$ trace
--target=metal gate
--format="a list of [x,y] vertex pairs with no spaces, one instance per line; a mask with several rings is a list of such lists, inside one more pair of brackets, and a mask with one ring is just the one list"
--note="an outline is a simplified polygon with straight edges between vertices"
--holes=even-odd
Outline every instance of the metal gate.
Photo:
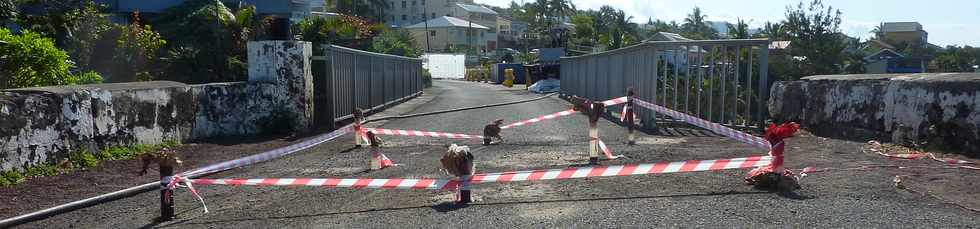
[[355,108],[360,108],[372,113],[421,94],[423,87],[421,76],[422,63],[421,59],[369,52],[332,45],[323,45],[324,54],[320,56],[313,56],[314,110],[314,125],[321,128],[333,128],[335,123],[350,119]]
[[[598,100],[603,100],[625,95],[626,88],[634,86],[638,98],[681,112],[696,116],[700,118],[730,126],[762,126],[767,120],[767,103],[770,84],[768,77],[769,40],[765,39],[745,39],[741,40],[723,40],[650,42],[611,51],[561,59],[562,93]],[[657,122],[674,122],[669,117],[656,114],[640,108],[637,113],[644,124],[655,128]]]

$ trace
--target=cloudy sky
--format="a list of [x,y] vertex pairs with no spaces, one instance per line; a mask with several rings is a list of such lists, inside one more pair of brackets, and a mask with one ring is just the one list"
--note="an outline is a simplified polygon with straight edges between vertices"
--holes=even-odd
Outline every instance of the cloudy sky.
[[[940,46],[953,45],[963,45],[980,46],[980,1],[974,0],[898,0],[882,1],[860,0],[824,0],[824,3],[842,11],[842,30],[852,36],[867,38],[871,29],[880,22],[901,21],[919,21],[929,34],[929,42]],[[734,22],[738,17],[751,22],[750,26],[755,28],[767,21],[778,21],[784,19],[784,13],[787,5],[800,3],[798,0],[571,0],[580,9],[597,9],[603,5],[610,5],[623,10],[634,17],[635,22],[646,22],[648,18],[681,21],[696,6],[701,7],[711,21],[725,21]],[[512,0],[474,0],[475,2],[504,7],[508,6]],[[513,0],[520,4],[522,0]],[[534,0],[523,0],[528,3]]]

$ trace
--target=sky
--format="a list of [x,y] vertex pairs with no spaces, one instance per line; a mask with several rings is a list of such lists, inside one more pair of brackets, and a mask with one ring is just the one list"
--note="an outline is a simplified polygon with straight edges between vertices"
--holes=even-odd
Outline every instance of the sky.
[[[893,22],[918,21],[929,34],[929,42],[944,47],[948,45],[968,45],[976,47],[980,46],[980,1],[972,0],[891,0],[887,1],[873,0],[823,0],[825,5],[829,5],[842,12],[841,30],[848,35],[865,39],[872,35],[868,32],[881,22]],[[734,23],[739,18],[748,21],[751,28],[758,28],[767,21],[783,21],[787,5],[799,4],[799,0],[571,0],[580,9],[597,9],[603,5],[610,5],[634,17],[633,22],[646,23],[648,19],[670,21],[676,19],[680,24],[693,7],[698,6],[706,13],[709,21],[726,21]],[[503,7],[507,7],[512,0],[474,0],[474,2]],[[520,4],[522,0],[513,0]],[[528,3],[534,0],[523,0]]]

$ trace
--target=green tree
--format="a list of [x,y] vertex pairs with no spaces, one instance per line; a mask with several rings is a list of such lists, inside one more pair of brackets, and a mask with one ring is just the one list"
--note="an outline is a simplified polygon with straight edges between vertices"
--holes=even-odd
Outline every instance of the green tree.
[[93,62],[98,62],[99,55],[97,55],[97,45],[114,26],[107,18],[107,14],[101,12],[103,8],[95,3],[89,2],[84,5],[84,7],[78,10],[78,14],[83,15],[75,19],[71,24],[77,25],[70,32],[67,39],[61,47],[68,53],[70,57],[75,63],[77,68],[81,71],[90,71],[95,70],[95,66],[93,66]]
[[675,21],[667,22],[661,20],[657,20],[653,22],[651,27],[648,32],[651,36],[659,32],[678,33],[682,33],[682,29],[680,25]]
[[768,38],[773,41],[777,41],[788,40],[789,36],[783,24],[779,22],[766,22],[763,27],[759,33],[754,36],[760,38]]
[[570,17],[573,15],[575,15],[576,9],[575,5],[569,0],[549,0],[548,7],[551,12],[552,10],[552,16],[557,18],[560,20],[566,17]]
[[577,44],[590,46],[594,45],[593,40],[594,36],[596,32],[593,25],[594,21],[589,15],[585,13],[581,13],[571,17],[571,22],[575,27],[575,32],[572,39],[573,43]]
[[730,39],[746,39],[750,38],[749,29],[748,30],[748,25],[745,21],[740,18],[738,18],[736,24],[732,25],[728,25],[728,34]]
[[820,0],[813,0],[807,4],[801,1],[796,7],[788,6],[786,14],[785,28],[792,43],[789,49],[789,54],[797,58],[796,65],[800,67],[793,74],[790,79],[796,79],[803,76],[839,73],[843,67],[844,51],[846,44],[844,38],[847,38],[841,32],[839,26],[841,22],[840,16],[841,12],[823,4]]
[[[188,66],[176,65],[166,65],[166,74],[161,78],[188,83],[201,83],[234,81],[244,79],[247,69],[245,48],[242,44],[242,30],[234,13],[220,1],[216,0],[207,1],[186,1],[180,5],[165,10],[153,21],[162,37],[167,41],[167,49],[172,50],[184,47],[183,51],[196,50],[196,69],[188,69]],[[171,51],[166,58],[174,58]],[[172,59],[165,63],[176,63]],[[191,56],[184,55],[180,57],[186,58]],[[192,52],[181,52],[175,52],[187,54]],[[191,75],[177,75],[189,73]]]
[[422,52],[416,47],[418,47],[413,37],[407,31],[395,29],[395,30],[390,29],[382,31],[377,37],[375,37],[372,43],[372,51],[374,52],[411,57],[420,57]]
[[611,49],[616,49],[630,45],[638,42],[637,35],[637,27],[635,23],[631,22],[633,16],[627,16],[624,11],[620,10],[612,14],[612,27],[610,34],[611,41],[610,46]]
[[9,21],[14,18],[18,17],[19,13],[19,8],[17,5],[15,0],[0,0],[0,26],[2,26]]
[[167,42],[161,38],[160,34],[152,30],[151,26],[142,24],[139,18],[138,13],[134,13],[134,20],[128,25],[123,27],[123,31],[118,39],[114,57],[115,62],[122,65],[125,72],[117,76],[114,80],[123,82],[156,80],[160,73],[156,62],[157,56],[157,51],[164,46]]
[[706,21],[707,17],[699,7],[695,7],[690,14],[688,14],[684,21],[683,27],[685,36],[696,40],[717,39],[718,35],[716,31],[708,25]]
[[[71,74],[69,70],[72,66],[67,54],[56,47],[52,39],[44,37],[40,34],[26,29],[19,35],[15,35],[5,28],[0,27],[0,49],[0,89],[43,86],[66,85],[82,83],[79,77]],[[85,82],[99,82],[101,77],[87,72]]]

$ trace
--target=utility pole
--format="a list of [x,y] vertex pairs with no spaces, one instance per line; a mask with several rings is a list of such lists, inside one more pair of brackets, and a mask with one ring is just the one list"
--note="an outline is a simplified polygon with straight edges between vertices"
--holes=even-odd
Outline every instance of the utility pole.
[[[468,54],[470,50],[474,50],[473,52],[475,57],[475,51],[473,46],[472,37],[474,32],[472,29],[472,15],[473,14],[468,11],[466,11],[468,18],[467,16],[468,22],[468,27],[467,34],[468,36],[467,43],[469,47],[467,52]],[[476,56],[477,62],[479,62],[479,58],[480,57]]]
[[423,13],[422,17],[424,22],[425,30],[425,31],[424,35],[426,39],[426,53],[430,52],[430,46],[429,42],[430,38],[430,32],[428,26],[427,5],[426,0],[422,0]]

